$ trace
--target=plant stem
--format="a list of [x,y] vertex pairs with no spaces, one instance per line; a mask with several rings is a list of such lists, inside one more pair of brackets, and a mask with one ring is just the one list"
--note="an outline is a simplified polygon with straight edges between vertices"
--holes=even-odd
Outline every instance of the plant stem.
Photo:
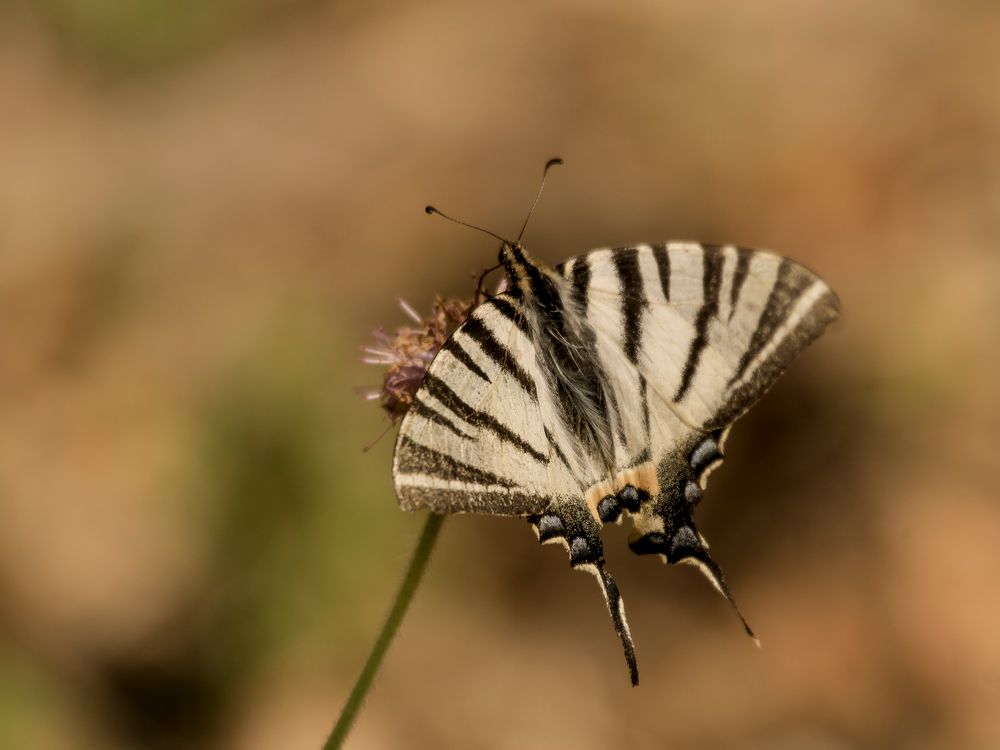
[[430,513],[423,528],[419,541],[389,614],[330,735],[323,746],[323,750],[336,750],[341,747],[361,707],[384,657],[396,633],[424,573],[445,515]]

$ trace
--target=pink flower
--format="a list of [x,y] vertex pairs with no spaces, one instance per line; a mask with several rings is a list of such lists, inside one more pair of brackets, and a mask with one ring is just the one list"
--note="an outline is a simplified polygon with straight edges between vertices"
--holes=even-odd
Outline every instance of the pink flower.
[[395,421],[404,415],[413,401],[431,362],[450,335],[468,317],[474,302],[468,299],[445,299],[439,296],[435,299],[430,316],[424,319],[407,303],[400,299],[399,306],[416,325],[399,327],[393,337],[380,328],[373,331],[374,345],[364,347],[363,363],[386,367],[381,390],[370,389],[361,393],[366,400],[379,400],[391,418]]

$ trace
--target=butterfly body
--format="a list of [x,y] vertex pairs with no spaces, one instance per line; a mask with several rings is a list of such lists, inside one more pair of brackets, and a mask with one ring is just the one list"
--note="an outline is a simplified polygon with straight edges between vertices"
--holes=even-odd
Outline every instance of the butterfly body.
[[767,252],[685,242],[596,250],[552,268],[532,258],[519,243],[504,243],[499,254],[510,280],[509,290],[478,305],[437,354],[400,428],[394,459],[396,492],[403,509],[439,512],[478,512],[526,517],[541,541],[565,544],[573,567],[596,575],[624,650],[634,685],[638,681],[635,654],[617,585],[604,565],[600,526],[629,517],[636,528],[629,547],[638,554],[659,554],[666,562],[695,564],[731,603],[733,599],[692,518],[710,472],[721,463],[725,438],[731,424],[763,394],[792,359],[836,317],[840,304],[825,283],[801,265]]
[[593,355],[593,335],[582,314],[580,301],[573,296],[571,284],[562,275],[533,259],[520,244],[503,245],[499,257],[515,287],[512,295],[519,303],[535,348],[536,359],[547,383],[551,385],[562,422],[579,442],[578,451],[585,452],[597,460],[603,473],[610,471],[616,466],[611,426],[612,412],[607,379]]

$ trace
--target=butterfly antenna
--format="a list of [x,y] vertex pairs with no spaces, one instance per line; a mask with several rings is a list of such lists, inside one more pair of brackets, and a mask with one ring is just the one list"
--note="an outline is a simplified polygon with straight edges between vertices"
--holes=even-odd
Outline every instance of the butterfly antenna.
[[512,245],[513,243],[497,234],[478,226],[462,221],[456,219],[444,213],[429,204],[425,209],[426,214],[436,214],[452,222],[472,229],[486,234],[501,241],[503,244]]
[[527,215],[520,231],[517,237],[517,242],[520,243],[529,221],[538,203],[541,196],[549,169],[554,166],[563,164],[563,160],[557,157],[549,160],[545,165],[541,182],[533,203]]

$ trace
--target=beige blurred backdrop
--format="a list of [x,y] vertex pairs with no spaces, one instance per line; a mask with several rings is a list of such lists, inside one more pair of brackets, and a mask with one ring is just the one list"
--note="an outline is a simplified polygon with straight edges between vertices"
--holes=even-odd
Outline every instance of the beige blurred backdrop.
[[593,247],[690,238],[777,249],[820,272],[842,297],[843,317],[735,429],[698,519],[763,647],[755,650],[724,603],[694,571],[631,555],[621,528],[606,529],[605,549],[626,601],[643,681],[633,690],[603,602],[590,577],[571,572],[562,549],[540,548],[521,520],[464,516],[447,520],[427,576],[347,746],[355,748],[1000,748],[1000,425],[998,339],[1000,316],[1000,5],[984,2],[668,2],[408,3],[152,0],[15,0],[0,8],[0,748],[316,748],[324,741],[387,608],[423,520],[397,509],[390,478],[391,434],[363,453],[387,423],[355,390],[381,379],[359,356],[372,328],[405,323],[397,297],[427,311],[436,292],[468,294],[474,275],[495,261],[495,242],[422,213],[426,202],[504,234],[517,232],[548,156],[563,156],[525,238],[529,248],[551,264]]

